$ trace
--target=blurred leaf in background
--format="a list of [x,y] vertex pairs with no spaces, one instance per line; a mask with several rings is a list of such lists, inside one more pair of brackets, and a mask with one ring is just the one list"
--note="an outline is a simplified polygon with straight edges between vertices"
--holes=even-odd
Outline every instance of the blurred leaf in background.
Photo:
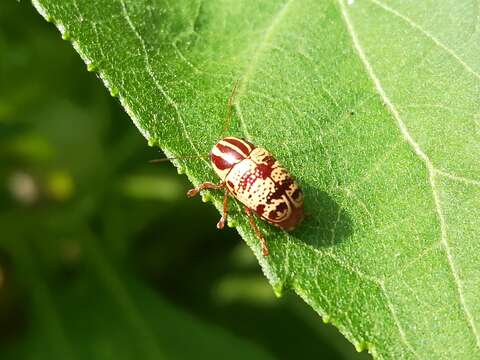
[[[145,147],[145,143],[115,100],[109,97],[100,81],[90,74],[69,44],[60,40],[57,31],[38,16],[28,2],[2,1],[0,8],[0,359],[170,359],[211,358],[253,359],[366,358],[366,354],[357,354],[351,345],[331,327],[318,325],[317,316],[294,297],[275,298],[251,254],[232,231],[216,232],[216,211],[184,198],[187,182],[168,165],[149,165],[148,160],[163,155]],[[196,226],[187,226],[193,218]]]

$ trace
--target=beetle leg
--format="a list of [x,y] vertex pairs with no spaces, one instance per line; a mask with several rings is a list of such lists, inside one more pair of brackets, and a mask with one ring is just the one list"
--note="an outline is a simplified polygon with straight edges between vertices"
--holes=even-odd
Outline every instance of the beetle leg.
[[225,187],[224,199],[223,204],[223,212],[221,217],[217,224],[217,228],[219,229],[223,229],[228,215],[228,191]]
[[192,197],[196,196],[199,192],[204,190],[206,189],[210,189],[217,190],[222,189],[226,186],[224,182],[218,183],[220,184],[215,184],[211,182],[205,182],[192,189],[188,190],[187,195],[188,197]]
[[223,213],[220,219],[217,224],[217,229],[223,229],[227,219],[228,211],[228,191],[225,186],[225,182],[223,182],[216,184],[209,182],[204,182],[195,188],[191,189],[187,192],[187,197],[193,197],[197,195],[201,191],[207,189],[219,190],[220,189],[225,189],[223,205]]
[[263,256],[268,256],[269,252],[266,241],[263,235],[255,223],[253,215],[251,209],[245,206],[245,210],[249,220],[250,224],[254,231],[261,244]]

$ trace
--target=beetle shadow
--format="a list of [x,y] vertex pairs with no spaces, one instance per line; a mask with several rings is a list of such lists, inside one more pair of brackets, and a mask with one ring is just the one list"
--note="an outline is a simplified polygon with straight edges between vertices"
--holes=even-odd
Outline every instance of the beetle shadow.
[[349,238],[353,231],[353,227],[351,218],[346,209],[341,207],[327,192],[321,191],[314,187],[307,184],[302,184],[302,189],[304,193],[305,203],[305,210],[306,216],[304,222],[291,234],[297,239],[308,245],[318,248],[332,247],[344,241]]

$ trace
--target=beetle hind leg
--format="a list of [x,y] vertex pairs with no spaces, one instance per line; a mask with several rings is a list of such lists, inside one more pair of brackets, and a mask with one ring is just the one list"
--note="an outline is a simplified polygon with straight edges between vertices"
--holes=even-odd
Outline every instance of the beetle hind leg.
[[253,229],[256,235],[260,242],[262,248],[262,252],[265,257],[269,255],[269,251],[266,240],[260,230],[255,223],[251,208],[245,207],[245,211],[248,217],[250,224],[250,225]]

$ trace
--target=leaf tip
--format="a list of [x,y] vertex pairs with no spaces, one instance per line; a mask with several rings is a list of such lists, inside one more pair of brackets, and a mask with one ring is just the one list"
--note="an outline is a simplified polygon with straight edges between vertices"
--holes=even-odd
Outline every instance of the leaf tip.
[[113,97],[117,97],[119,96],[119,92],[117,88],[112,86],[107,86],[107,87],[109,90],[111,96]]
[[234,228],[237,227],[238,224],[236,220],[234,219],[229,218],[227,222],[227,226],[230,228]]
[[63,40],[69,41],[71,40],[71,36],[70,33],[69,33],[65,31],[63,32],[62,32],[61,36]]
[[211,201],[212,199],[210,194],[205,192],[206,193],[203,193],[201,198],[204,203]]
[[89,63],[87,63],[87,71],[90,72],[97,72],[98,70],[98,66],[95,64],[91,62]]
[[272,285],[274,293],[277,298],[279,298],[283,296],[284,288],[284,284],[283,282],[279,282]]
[[148,141],[148,146],[150,147],[154,147],[159,145],[158,139],[151,137],[149,139],[148,137],[147,143]]
[[366,341],[362,341],[360,342],[356,342],[355,341],[354,346],[357,352],[362,352],[366,350],[371,354],[374,352],[374,345],[370,342]]

